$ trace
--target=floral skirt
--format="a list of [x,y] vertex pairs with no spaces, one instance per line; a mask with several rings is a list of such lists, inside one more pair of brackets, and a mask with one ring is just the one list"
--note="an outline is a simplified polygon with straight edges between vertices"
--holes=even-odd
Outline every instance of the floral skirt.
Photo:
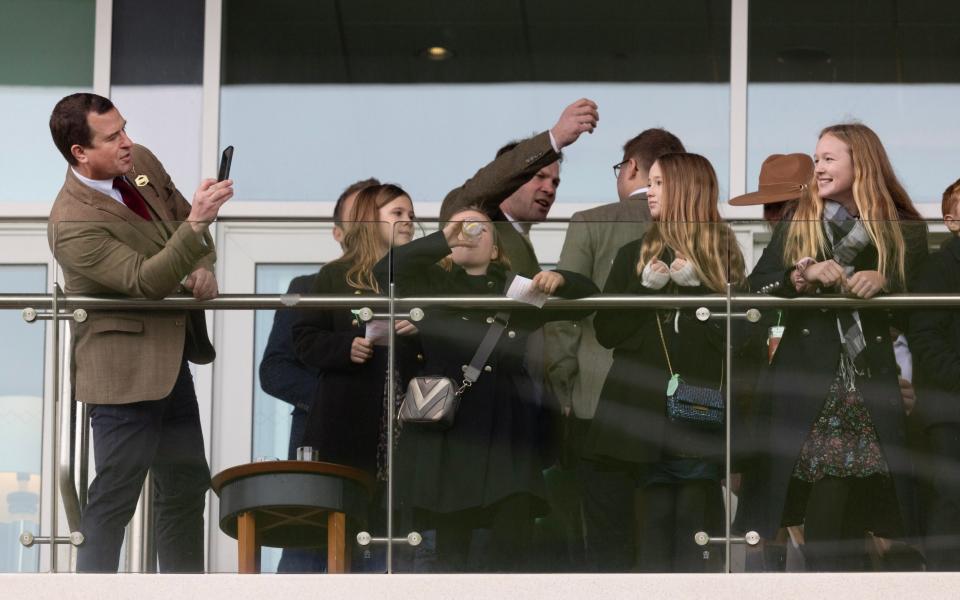
[[826,476],[839,477],[865,477],[888,473],[888,468],[884,459],[877,434],[860,392],[853,381],[844,375],[846,365],[842,362],[830,387],[823,407],[801,451],[793,472],[793,477],[809,483],[815,482]]

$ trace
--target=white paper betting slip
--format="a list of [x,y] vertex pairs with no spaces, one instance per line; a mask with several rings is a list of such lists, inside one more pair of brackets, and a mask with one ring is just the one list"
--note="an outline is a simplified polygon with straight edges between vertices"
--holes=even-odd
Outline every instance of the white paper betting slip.
[[371,341],[374,345],[383,346],[388,344],[389,321],[384,319],[370,320],[366,323],[365,338]]
[[517,275],[514,278],[506,292],[506,296],[521,302],[533,305],[541,309],[549,296],[534,287],[532,279]]

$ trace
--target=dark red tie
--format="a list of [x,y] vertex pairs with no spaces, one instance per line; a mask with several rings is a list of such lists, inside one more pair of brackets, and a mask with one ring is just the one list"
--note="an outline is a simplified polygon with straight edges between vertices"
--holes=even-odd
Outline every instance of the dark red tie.
[[144,199],[134,187],[123,177],[116,177],[112,186],[120,192],[123,202],[129,209],[144,219],[148,221],[152,220],[151,214]]

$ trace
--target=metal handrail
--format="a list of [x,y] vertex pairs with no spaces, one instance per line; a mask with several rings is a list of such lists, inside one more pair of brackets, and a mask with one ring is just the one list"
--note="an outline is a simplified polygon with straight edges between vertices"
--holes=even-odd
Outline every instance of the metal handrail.
[[[354,308],[360,305],[374,309],[389,309],[391,299],[384,296],[335,296],[300,294],[223,294],[212,300],[197,300],[190,296],[174,296],[157,300],[104,296],[62,295],[57,298],[59,309],[116,310],[183,310],[187,309],[234,310],[300,308]],[[881,308],[928,307],[960,305],[960,294],[894,294],[865,299],[836,295],[824,295],[787,298],[754,294],[733,294],[728,299],[734,308]],[[544,306],[554,309],[652,308],[704,307],[717,308],[727,306],[728,296],[718,294],[701,296],[661,295],[638,296],[632,295],[599,295],[578,299],[550,298]],[[413,308],[440,306],[458,306],[495,309],[535,309],[529,305],[507,297],[487,296],[395,297],[393,305],[401,311]],[[52,306],[53,294],[0,294],[0,309],[45,308]]]

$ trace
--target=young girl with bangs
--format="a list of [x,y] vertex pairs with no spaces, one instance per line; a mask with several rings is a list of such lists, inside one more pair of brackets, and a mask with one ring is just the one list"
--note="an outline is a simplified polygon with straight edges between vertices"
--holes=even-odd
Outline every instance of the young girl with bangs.
[[[742,529],[753,529],[769,540],[780,525],[804,525],[804,553],[809,571],[866,569],[865,536],[871,533],[882,547],[914,530],[914,492],[911,483],[912,467],[906,446],[906,424],[890,331],[891,324],[903,331],[902,314],[880,309],[788,308],[784,313],[785,331],[766,376],[757,421],[758,444],[764,451],[737,518]],[[789,297],[841,293],[865,299],[887,292],[901,292],[927,253],[926,227],[897,178],[877,134],[863,124],[839,124],[823,129],[816,145],[814,179],[804,191],[792,220],[781,223],[750,277],[750,287]]]
[[[478,379],[463,394],[452,426],[442,431],[411,423],[402,427],[396,459],[395,478],[398,504],[414,515],[416,529],[435,529],[438,570],[449,572],[478,571],[521,572],[527,569],[534,519],[547,511],[542,455],[544,451],[543,408],[524,362],[528,336],[547,321],[585,317],[591,312],[529,309],[511,311],[506,331],[499,337]],[[453,214],[444,229],[392,251],[393,277],[399,294],[426,296],[503,295],[512,278],[508,262],[503,259],[495,228],[486,214],[470,208]],[[427,316],[418,324],[425,361],[420,374],[447,377],[459,383],[498,311],[453,306],[427,308]],[[599,291],[587,277],[568,271],[542,271],[533,277],[532,286],[543,293],[576,299]],[[483,556],[469,556],[475,533],[482,528],[490,531],[490,544]],[[375,269],[383,286],[388,281],[389,261],[385,258]],[[471,222],[466,234],[462,229],[465,222]]]
[[[722,493],[723,427],[668,419],[666,406],[668,384],[676,373],[688,385],[712,389],[725,396],[725,330],[722,320],[699,321],[692,308],[599,310],[594,321],[598,342],[614,351],[614,362],[604,384],[585,451],[604,462],[606,468],[634,481],[643,491],[642,538],[639,542],[639,566],[646,572],[698,572],[718,566],[703,559],[703,551],[692,539],[697,531],[717,532],[722,529]],[[744,262],[732,230],[722,220],[717,209],[718,185],[714,169],[703,156],[678,152],[660,157],[651,167],[648,201],[653,223],[643,238],[624,246],[617,255],[604,288],[604,294],[660,295],[665,294],[699,295],[726,294],[728,283],[739,289],[745,282]],[[623,532],[632,532],[633,497],[620,499]]]

